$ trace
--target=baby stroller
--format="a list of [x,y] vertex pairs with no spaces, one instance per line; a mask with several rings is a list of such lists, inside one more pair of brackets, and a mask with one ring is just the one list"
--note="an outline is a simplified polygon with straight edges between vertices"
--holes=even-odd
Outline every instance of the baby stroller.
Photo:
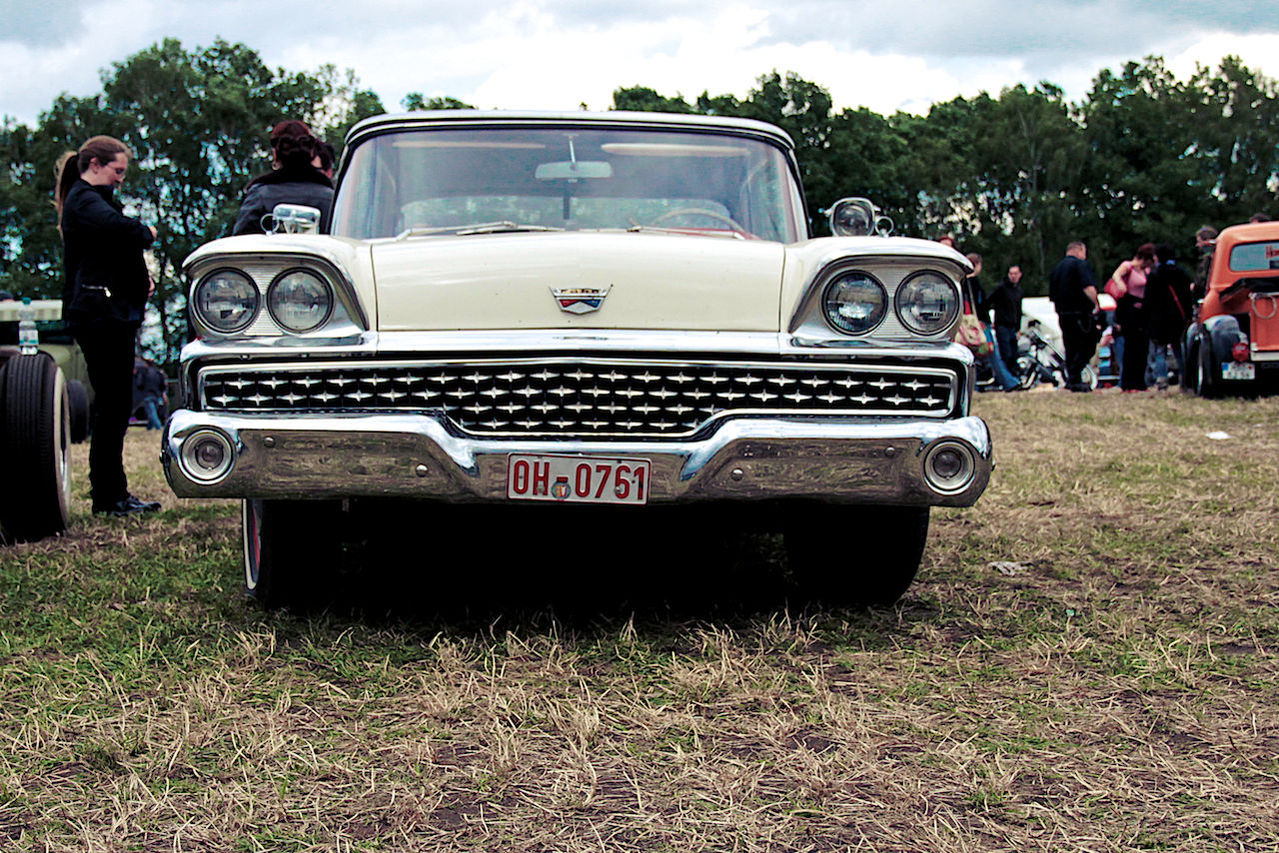
[[[1050,383],[1059,388],[1067,386],[1065,355],[1042,333],[1039,320],[1030,319],[1024,333],[1019,339],[1019,354],[1016,375],[1023,389],[1030,389],[1042,383]],[[1086,365],[1081,372],[1081,382],[1094,390],[1098,383],[1097,373],[1091,365]]]

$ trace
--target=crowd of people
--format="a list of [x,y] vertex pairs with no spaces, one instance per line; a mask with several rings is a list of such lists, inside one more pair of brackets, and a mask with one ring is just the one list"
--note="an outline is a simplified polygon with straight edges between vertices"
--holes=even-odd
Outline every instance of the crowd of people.
[[[1129,259],[1122,261],[1100,287],[1083,241],[1072,241],[1049,274],[1049,297],[1058,315],[1065,358],[1066,389],[1076,392],[1092,391],[1092,383],[1083,381],[1084,368],[1097,360],[1099,344],[1110,343],[1110,361],[1118,370],[1118,387],[1129,394],[1164,387],[1179,379],[1184,368],[1182,351],[1183,335],[1193,319],[1194,303],[1203,296],[1217,230],[1205,225],[1194,234],[1199,256],[1194,278],[1179,264],[1175,248],[1167,243],[1138,245]],[[957,339],[970,346],[979,365],[993,376],[994,386],[1006,391],[1018,390],[1019,331],[1022,325],[1022,269],[1012,264],[1000,284],[987,295],[979,281],[983,266],[980,254],[968,253],[972,272],[962,281],[963,314],[974,316],[988,332],[984,341]],[[955,249],[955,238],[945,234],[937,241]],[[1254,214],[1252,222],[1268,221],[1266,214]]]
[[[159,428],[159,411],[165,403],[163,374],[137,355],[138,336],[147,300],[155,288],[144,255],[157,237],[157,228],[125,214],[114,190],[123,183],[133,154],[125,144],[109,136],[96,136],[59,158],[55,203],[64,251],[63,319],[82,351],[95,396],[92,412],[89,478],[93,513],[120,517],[157,511],[161,504],[139,498],[130,493],[123,463],[123,446],[131,414],[141,405],[150,427]],[[278,123],[271,132],[272,170],[250,181],[231,234],[262,233],[270,228],[270,212],[280,203],[304,204],[321,210],[322,228],[332,208],[334,147],[316,139],[303,121],[289,120]]]

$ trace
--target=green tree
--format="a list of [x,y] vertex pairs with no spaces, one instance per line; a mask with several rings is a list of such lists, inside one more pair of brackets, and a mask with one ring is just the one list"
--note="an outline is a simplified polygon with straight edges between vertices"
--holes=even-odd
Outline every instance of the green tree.
[[455,98],[437,96],[426,99],[418,92],[413,92],[406,95],[401,102],[402,108],[406,111],[445,110],[464,109],[474,109],[473,106]]
[[119,196],[127,208],[160,231],[153,250],[156,291],[151,302],[160,322],[160,340],[147,342],[154,355],[166,363],[174,360],[186,334],[185,285],[179,272],[183,259],[201,244],[229,232],[247,181],[269,167],[268,129],[283,118],[301,118],[326,137],[383,108],[373,93],[360,89],[353,74],[341,75],[329,65],[312,74],[269,69],[251,48],[219,40],[209,47],[188,52],[177,40],[167,39],[103,71],[103,94],[87,98],[58,97],[33,132],[6,124],[0,143],[8,161],[9,183],[0,182],[0,192],[14,200],[15,212],[2,220],[8,247],[21,246],[20,260],[6,263],[0,274],[38,295],[60,295],[60,245],[51,203],[54,185],[53,164],[61,152],[74,149],[90,136],[103,133],[118,137],[134,151],[134,163]]
[[1196,154],[1193,108],[1196,98],[1192,86],[1177,80],[1158,57],[1149,57],[1143,62],[1127,62],[1121,72],[1101,71],[1078,111],[1084,124],[1088,153],[1076,200],[1080,208],[1078,235],[1089,242],[1089,253],[1104,276],[1121,261],[1130,257],[1137,246],[1147,242],[1183,242],[1194,232],[1193,222],[1210,202],[1208,184],[1212,182]]
[[1218,227],[1244,221],[1255,212],[1262,212],[1279,219],[1275,195],[1279,187],[1279,88],[1274,81],[1244,67],[1237,57],[1225,57],[1216,71],[1200,69],[1190,82],[1192,100],[1188,122],[1194,132],[1193,156],[1197,163],[1205,205],[1192,221],[1215,223]]

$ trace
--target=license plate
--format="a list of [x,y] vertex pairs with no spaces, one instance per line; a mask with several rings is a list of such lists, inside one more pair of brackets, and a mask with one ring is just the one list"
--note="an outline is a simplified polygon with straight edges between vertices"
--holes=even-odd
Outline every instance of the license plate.
[[650,461],[645,459],[588,457],[552,455],[510,454],[508,460],[507,497],[511,500],[547,501],[569,503],[597,503],[642,505],[647,503],[650,483]]
[[1228,362],[1222,365],[1222,378],[1229,380],[1251,380],[1255,379],[1255,364],[1249,363]]

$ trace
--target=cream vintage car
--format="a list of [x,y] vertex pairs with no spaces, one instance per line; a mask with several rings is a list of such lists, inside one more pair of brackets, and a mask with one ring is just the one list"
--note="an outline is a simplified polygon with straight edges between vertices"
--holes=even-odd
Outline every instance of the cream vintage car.
[[307,233],[316,211],[276,209],[280,233],[217,240],[187,258],[190,315],[198,337],[182,351],[183,404],[168,421],[162,452],[170,485],[183,498],[241,498],[247,590],[268,607],[316,584],[363,502],[396,500],[428,522],[443,504],[467,503],[562,512],[565,530],[588,505],[595,525],[636,513],[721,507],[734,523],[769,527],[783,533],[791,582],[830,600],[891,603],[911,584],[923,552],[931,506],[971,506],[988,485],[992,446],[985,422],[969,414],[973,362],[967,349],[952,342],[965,259],[933,241],[875,235],[874,206],[851,198],[831,209],[834,230],[859,236],[812,238],[791,139],[774,126],[743,119],[620,112],[548,114],[452,111],[373,117],[352,129],[340,168],[329,234]]

